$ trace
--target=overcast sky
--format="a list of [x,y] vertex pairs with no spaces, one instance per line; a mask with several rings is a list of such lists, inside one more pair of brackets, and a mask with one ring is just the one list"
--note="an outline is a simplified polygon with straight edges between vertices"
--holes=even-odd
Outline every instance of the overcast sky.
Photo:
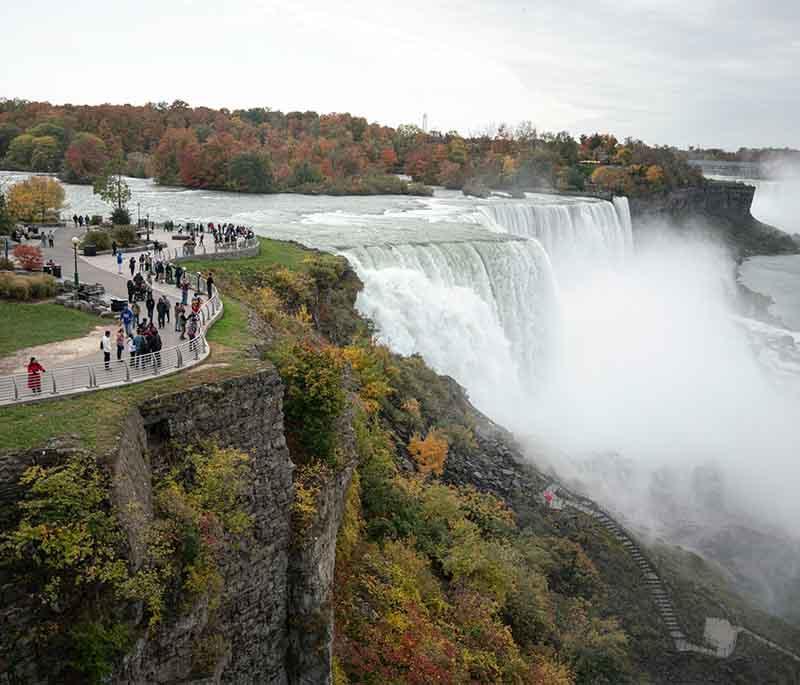
[[122,0],[1,0],[4,60],[0,61],[0,96],[83,104],[185,100],[191,104],[235,108],[261,105],[283,110],[349,111],[386,124],[419,123],[427,111],[431,128],[469,133],[497,123],[530,120],[540,129],[585,132],[600,130],[662,144],[738,147],[800,145],[800,0],[544,0],[540,1],[424,0]]

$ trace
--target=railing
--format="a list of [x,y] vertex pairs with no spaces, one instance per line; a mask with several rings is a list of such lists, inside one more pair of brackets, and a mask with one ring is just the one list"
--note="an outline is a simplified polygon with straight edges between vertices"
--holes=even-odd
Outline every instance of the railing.
[[[198,315],[200,320],[197,337],[176,346],[132,357],[126,352],[120,361],[112,357],[107,366],[104,361],[76,366],[49,369],[35,378],[26,372],[0,377],[0,405],[5,405],[123,385],[169,374],[202,361],[209,354],[209,347],[206,337],[207,330],[222,313],[223,305],[216,287],[212,287],[212,296],[199,308]],[[247,249],[258,245],[258,238],[240,239],[224,251],[231,252]],[[199,273],[190,278],[190,283],[197,292],[207,293],[207,282]],[[169,253],[162,250],[162,255],[169,259]]]
[[234,253],[240,251],[251,249],[259,244],[258,237],[252,238],[239,238],[235,241],[227,243],[210,243],[214,245],[214,251],[210,250],[203,244],[196,245],[192,251],[185,249],[185,245],[171,248],[167,247],[161,249],[160,256],[168,260],[185,258],[200,257],[211,254],[226,253]]

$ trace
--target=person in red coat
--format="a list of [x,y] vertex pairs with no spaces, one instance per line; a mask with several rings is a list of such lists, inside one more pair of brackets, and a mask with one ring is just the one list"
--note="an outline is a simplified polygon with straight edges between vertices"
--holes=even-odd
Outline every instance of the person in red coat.
[[28,379],[28,386],[34,394],[41,393],[41,375],[39,374],[46,372],[45,368],[37,361],[35,357],[31,357],[29,364],[27,365]]

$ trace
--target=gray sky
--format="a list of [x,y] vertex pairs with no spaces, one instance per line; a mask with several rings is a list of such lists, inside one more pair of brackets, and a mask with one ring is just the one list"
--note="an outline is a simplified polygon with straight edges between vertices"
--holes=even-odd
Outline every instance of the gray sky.
[[89,104],[184,100],[194,105],[237,107],[264,106],[285,110],[349,111],[386,124],[419,123],[427,111],[431,128],[478,131],[493,123],[531,120],[540,130],[607,131],[660,144],[716,146],[800,146],[800,0],[541,0],[492,2],[476,0],[215,0],[58,0],[3,0],[0,14],[5,29],[0,67],[0,96]]

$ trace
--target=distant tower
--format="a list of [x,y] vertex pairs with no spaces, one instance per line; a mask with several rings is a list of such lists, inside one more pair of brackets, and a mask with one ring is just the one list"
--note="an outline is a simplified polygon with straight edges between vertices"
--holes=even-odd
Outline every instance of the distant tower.
[[428,117],[427,113],[423,113],[422,122],[422,130],[427,133],[428,127]]

